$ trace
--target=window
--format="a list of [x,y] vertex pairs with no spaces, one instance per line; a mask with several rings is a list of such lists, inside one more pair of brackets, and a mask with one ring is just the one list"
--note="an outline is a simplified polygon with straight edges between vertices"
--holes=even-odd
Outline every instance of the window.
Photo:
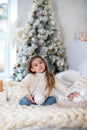
[[0,40],[0,51],[1,55],[0,60],[0,72],[1,74],[4,70],[5,68],[4,64],[5,65],[4,61],[5,53],[4,52],[5,44],[4,40]]
[[6,29],[8,25],[8,0],[0,0],[0,30],[3,31],[3,29]]
[[9,78],[9,77],[12,73],[15,60],[16,59],[12,57],[16,57],[15,54],[16,56],[15,52],[15,48],[14,45],[15,45],[14,41],[15,43],[14,38],[14,33],[13,31],[16,26],[17,20],[18,16],[17,18],[18,10],[18,0],[0,0],[0,79],[2,79]]
[[8,30],[7,32],[8,28],[8,0],[0,0],[0,78],[4,78],[7,77],[9,72],[8,73],[9,69],[9,62],[10,64],[9,55],[10,57],[9,52],[9,45],[8,34]]

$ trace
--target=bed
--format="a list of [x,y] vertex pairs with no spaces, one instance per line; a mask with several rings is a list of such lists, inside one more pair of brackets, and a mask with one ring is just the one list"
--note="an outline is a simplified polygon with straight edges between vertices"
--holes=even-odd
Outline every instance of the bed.
[[[80,102],[80,106],[78,103],[76,105],[73,101],[73,105],[72,103],[68,101],[63,101],[61,104],[61,101],[56,103],[56,104],[48,106],[35,105],[27,106],[20,106],[18,103],[19,100],[23,95],[24,94],[21,88],[19,83],[11,81],[5,81],[4,84],[4,89],[6,92],[6,94],[7,100],[2,103],[0,103],[0,130],[86,130],[87,128],[87,101],[83,102]],[[82,84],[82,79],[80,80],[78,80],[82,77],[79,74],[72,71],[69,71],[68,76],[67,75],[65,72],[57,75],[59,79],[60,78],[63,77],[62,82],[72,89],[73,88],[77,85],[81,83],[83,86],[82,88],[87,89],[87,78],[84,79],[85,83]],[[58,93],[54,90],[53,90],[51,94],[56,96],[58,100],[59,96]],[[74,74],[74,78],[70,77],[71,73],[72,72],[72,77]],[[69,80],[67,80],[67,77],[69,76]],[[66,75],[63,74],[65,73]],[[75,82],[77,83],[72,83]],[[77,89],[78,91],[78,86]],[[70,72],[70,76],[69,74]],[[65,79],[64,78],[65,75]],[[64,80],[66,79],[66,81]],[[72,85],[73,84],[75,85]]]

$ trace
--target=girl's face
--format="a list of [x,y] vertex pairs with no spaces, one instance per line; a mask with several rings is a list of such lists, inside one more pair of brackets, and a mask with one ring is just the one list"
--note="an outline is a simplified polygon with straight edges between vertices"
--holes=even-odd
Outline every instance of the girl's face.
[[39,58],[35,58],[32,62],[31,67],[32,65],[31,71],[37,73],[41,73],[45,71],[45,64],[43,60]]

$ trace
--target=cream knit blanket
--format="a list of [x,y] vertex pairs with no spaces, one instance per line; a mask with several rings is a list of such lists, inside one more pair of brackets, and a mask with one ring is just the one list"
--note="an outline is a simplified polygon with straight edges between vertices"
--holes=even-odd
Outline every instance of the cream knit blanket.
[[29,106],[22,106],[18,105],[18,102],[21,97],[23,97],[23,94],[22,89],[19,85],[18,83],[12,82],[8,82],[4,83],[5,88],[7,91],[7,97],[8,101],[6,103],[2,104],[0,104],[0,130],[15,130],[26,127],[34,125],[49,125],[54,126],[59,128],[68,127],[72,128],[75,127],[80,127],[87,128],[87,107],[83,108],[78,108],[80,107],[74,108],[68,108],[60,107],[59,104],[57,104],[49,106],[38,106],[40,105],[34,106],[35,105]]
[[72,109],[66,108],[61,108],[56,104],[57,105],[45,106],[46,107],[40,106],[29,106],[31,107],[24,106],[12,105],[6,104],[2,106],[0,106],[0,130],[17,130],[17,129],[26,127],[34,125],[52,125],[59,128],[66,127],[82,127],[86,128],[87,126],[87,108],[70,108]]

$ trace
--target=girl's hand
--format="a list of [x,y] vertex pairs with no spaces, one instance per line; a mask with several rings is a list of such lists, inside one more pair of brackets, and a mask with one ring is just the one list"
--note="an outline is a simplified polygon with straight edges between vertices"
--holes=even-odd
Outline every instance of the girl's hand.
[[34,98],[31,94],[30,96],[26,96],[26,97],[30,102],[35,103]]
[[73,100],[73,98],[79,96],[77,95],[81,95],[78,93],[72,93],[67,97],[71,100]]

